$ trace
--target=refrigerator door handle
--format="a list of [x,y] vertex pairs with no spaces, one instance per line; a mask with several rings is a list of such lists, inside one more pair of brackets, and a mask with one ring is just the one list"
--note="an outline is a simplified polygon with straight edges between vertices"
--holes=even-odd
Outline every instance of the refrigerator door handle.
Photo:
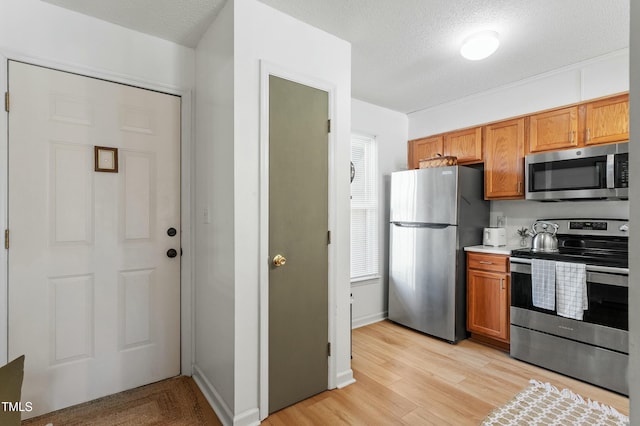
[[424,228],[439,229],[443,229],[448,227],[452,225],[448,224],[444,224],[422,223],[400,222],[392,222],[395,226],[409,228]]

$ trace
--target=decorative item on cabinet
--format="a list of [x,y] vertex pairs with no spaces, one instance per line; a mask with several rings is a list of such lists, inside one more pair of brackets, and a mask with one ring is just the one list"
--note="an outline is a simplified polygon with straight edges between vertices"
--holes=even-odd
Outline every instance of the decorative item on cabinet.
[[453,156],[443,156],[439,155],[435,157],[428,159],[421,159],[419,162],[419,168],[421,169],[425,168],[444,167],[456,165],[458,164],[457,157]]

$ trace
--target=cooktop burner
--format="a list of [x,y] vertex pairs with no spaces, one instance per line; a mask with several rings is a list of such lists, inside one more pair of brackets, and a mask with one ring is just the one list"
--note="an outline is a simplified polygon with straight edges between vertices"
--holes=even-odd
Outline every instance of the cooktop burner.
[[534,252],[529,248],[513,250],[510,256],[531,259],[533,258],[611,267],[628,268],[628,221],[608,219],[549,219],[545,220],[560,225],[557,237],[559,252]]
[[573,250],[565,250],[561,247],[558,252],[554,253],[537,252],[533,252],[530,248],[513,250],[510,256],[531,259],[542,259],[566,262],[583,263],[593,265],[615,267],[624,268],[628,268],[628,254],[625,252],[606,252],[587,250],[580,252]]

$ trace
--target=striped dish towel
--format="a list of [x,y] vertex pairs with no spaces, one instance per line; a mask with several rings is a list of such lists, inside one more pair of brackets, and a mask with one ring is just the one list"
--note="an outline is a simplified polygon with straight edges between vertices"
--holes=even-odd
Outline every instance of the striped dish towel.
[[586,280],[586,265],[582,264],[562,262],[556,262],[557,309],[557,314],[561,316],[578,320],[583,320],[584,310],[588,310],[588,302]]
[[532,259],[532,301],[534,306],[544,309],[551,310],[555,310],[556,292],[556,262],[547,260],[537,259]]

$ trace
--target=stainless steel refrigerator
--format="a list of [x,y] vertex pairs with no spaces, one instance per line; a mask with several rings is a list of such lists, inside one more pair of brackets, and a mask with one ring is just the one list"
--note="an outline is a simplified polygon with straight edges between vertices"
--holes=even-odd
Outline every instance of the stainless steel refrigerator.
[[454,166],[394,172],[391,177],[390,214],[389,307],[388,316],[392,321],[453,343],[466,337],[466,267],[464,247],[482,243],[483,228],[489,225],[489,202],[483,199],[483,171],[466,166]]

